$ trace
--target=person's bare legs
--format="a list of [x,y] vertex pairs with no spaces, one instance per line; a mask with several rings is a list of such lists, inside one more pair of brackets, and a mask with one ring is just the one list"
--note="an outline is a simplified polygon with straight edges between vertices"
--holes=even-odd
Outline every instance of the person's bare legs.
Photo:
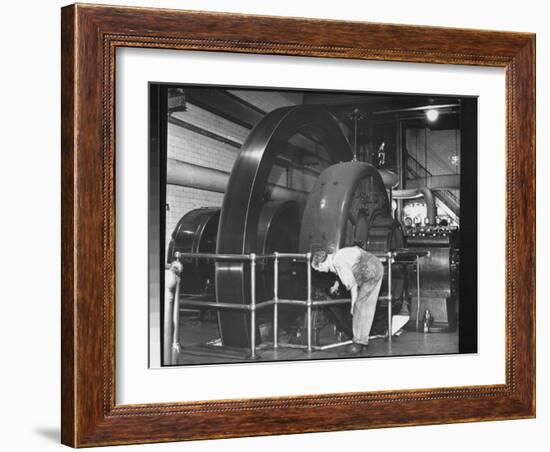
[[177,278],[176,274],[171,269],[165,271],[165,284],[164,305],[163,328],[163,365],[169,365],[174,364],[172,361],[172,348],[174,336],[174,319],[175,297]]

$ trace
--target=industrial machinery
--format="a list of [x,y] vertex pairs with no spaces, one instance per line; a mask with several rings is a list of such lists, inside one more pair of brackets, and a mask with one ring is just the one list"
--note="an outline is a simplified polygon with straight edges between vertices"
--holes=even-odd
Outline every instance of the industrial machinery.
[[[385,252],[404,247],[404,237],[400,224],[392,218],[389,201],[381,175],[375,167],[367,163],[351,161],[333,165],[321,173],[308,197],[301,225],[299,251],[304,252],[320,250],[330,250],[334,251],[347,246],[359,245],[372,252]],[[351,318],[348,307],[330,307],[330,311],[341,330],[351,336]],[[393,275],[392,296],[393,300],[400,300],[403,294],[404,280],[403,267],[397,267]],[[322,290],[333,283],[334,276],[330,274],[316,274],[316,286]],[[387,272],[381,288],[381,293],[387,292]]]
[[[201,208],[190,211],[179,220],[172,234],[167,253],[167,261],[172,263],[176,252],[207,253],[214,253],[216,248],[216,239],[219,221],[220,207],[214,208]],[[186,276],[180,280],[180,294],[203,294],[214,293],[214,262],[195,259],[185,259],[183,263],[183,269],[182,274]]]
[[[275,251],[282,252],[295,252],[297,248],[301,212],[297,202],[290,200],[267,201],[262,208],[258,224],[256,252],[260,254],[268,254]],[[167,262],[174,261],[175,253],[216,253],[216,247],[221,207],[205,207],[191,210],[179,220],[171,236],[167,252]],[[182,259],[183,267],[180,289],[180,294],[193,295],[206,295],[215,296],[214,280],[215,276],[215,263],[213,259],[200,259],[187,258]],[[259,301],[270,298],[273,293],[273,266],[271,261],[261,261],[258,265],[257,297]],[[292,271],[287,261],[280,264],[282,281],[281,296],[290,296],[294,293],[289,289],[289,285],[294,283],[285,275],[291,275]]]
[[[422,293],[422,306],[416,304],[411,310],[411,319],[409,326],[419,330],[419,314],[428,309],[446,330],[456,330],[458,322],[459,276],[459,262],[460,256],[459,231],[456,226],[414,223],[405,228],[406,243],[408,247],[413,248],[429,250],[430,254],[423,260],[423,275],[421,287]],[[413,298],[413,303],[417,298]]]
[[[232,170],[224,198],[220,220],[217,248],[218,253],[243,253],[258,252],[258,240],[257,233],[261,211],[269,194],[268,181],[275,159],[288,149],[289,139],[303,131],[307,131],[308,136],[314,137],[320,148],[324,150],[328,164],[351,160],[352,154],[347,141],[334,117],[326,109],[315,106],[301,106],[280,108],[269,113],[254,128],[243,145]],[[225,261],[216,263],[216,297],[218,302],[237,303],[250,301],[249,266],[242,261],[234,262]],[[243,347],[249,347],[249,324],[246,313],[232,312],[219,312],[219,326],[221,338],[224,345]]]
[[[335,251],[342,247],[357,244],[372,252],[385,252],[406,246],[431,247],[425,236],[417,237],[409,227],[405,235],[400,222],[393,218],[389,193],[395,184],[395,178],[367,163],[354,161],[349,144],[335,118],[324,107],[304,105],[277,109],[266,115],[254,128],[243,145],[230,174],[198,167],[191,178],[197,188],[209,185],[205,179],[210,177],[217,191],[225,192],[222,207],[194,209],[181,218],[173,233],[166,260],[171,261],[176,251],[185,252],[233,254],[284,252],[306,253],[322,249]],[[250,263],[240,260],[217,261],[185,259],[181,288],[182,293],[209,294],[221,303],[250,303]],[[316,169],[304,164],[304,169],[317,177],[309,190],[298,190],[273,184],[272,170],[276,161],[287,159],[289,154],[303,152],[292,144],[292,138],[304,133],[315,142]],[[218,325],[223,346],[250,347],[248,312],[218,311]],[[450,284],[452,269],[452,246],[437,246],[425,271],[433,288],[447,284],[449,296],[454,295]],[[281,298],[305,300],[304,266],[287,261],[279,267]],[[256,294],[259,302],[273,295],[273,264],[269,261],[259,261],[256,271]],[[392,279],[392,301],[402,301],[409,275],[397,266]],[[334,317],[343,329],[350,328],[349,308],[331,307]],[[180,163],[168,175],[168,179],[190,180],[183,171],[192,171],[191,165]],[[316,274],[313,283],[318,294],[330,286],[329,276]],[[444,234],[438,232],[433,238],[444,240]],[[386,293],[386,280],[381,293]],[[449,249],[447,254],[439,248]]]

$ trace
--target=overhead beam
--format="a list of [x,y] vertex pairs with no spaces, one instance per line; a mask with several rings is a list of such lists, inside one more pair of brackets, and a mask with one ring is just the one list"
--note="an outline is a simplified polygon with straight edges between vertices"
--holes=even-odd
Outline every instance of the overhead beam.
[[226,90],[209,88],[185,88],[186,98],[188,102],[225,119],[240,125],[251,130],[265,116],[265,112],[259,111]]

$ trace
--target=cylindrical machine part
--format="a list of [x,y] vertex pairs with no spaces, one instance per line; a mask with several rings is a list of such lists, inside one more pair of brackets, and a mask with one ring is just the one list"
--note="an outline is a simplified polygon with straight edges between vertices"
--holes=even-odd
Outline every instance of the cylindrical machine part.
[[[167,262],[173,262],[175,252],[192,253],[214,253],[216,249],[216,241],[220,211],[219,207],[201,208],[190,211],[179,220],[173,232],[167,254]],[[183,262],[183,268],[180,286],[181,293],[192,294],[214,293],[214,263],[210,260],[185,258]]]
[[394,190],[392,191],[392,195],[393,199],[412,199],[419,198],[423,196],[419,191],[417,188],[410,188],[408,189],[402,189]]
[[[167,165],[167,183],[176,185],[221,193],[225,193],[228,185],[230,173],[185,162],[170,158]],[[276,200],[285,200],[290,199],[304,202],[307,196],[306,192],[301,191],[274,184],[267,184],[266,192],[269,199]]]
[[[295,252],[298,245],[299,230],[301,211],[298,202],[288,200],[286,201],[268,201],[263,206],[258,224],[258,240],[257,249],[259,254],[268,254],[276,251],[281,252]],[[195,209],[189,212],[181,218],[173,231],[167,254],[167,262],[173,262],[175,252],[190,253],[215,253],[220,207]],[[201,259],[185,258],[183,275],[181,281],[182,293],[193,294],[214,293],[214,261],[210,259]],[[273,297],[273,260],[258,260],[257,265],[257,302],[264,301]],[[282,298],[290,298],[294,295],[296,286],[301,282],[293,276],[296,265],[287,259],[279,262],[281,287],[280,292]]]
[[222,193],[226,191],[229,175],[227,172],[201,166],[177,160],[169,157],[167,164],[167,183],[187,187],[194,188]]
[[431,225],[435,224],[435,218],[437,214],[436,206],[435,203],[435,199],[432,190],[426,187],[419,188],[419,192],[423,194],[426,205],[427,211],[427,217]]
[[393,189],[399,185],[399,180],[398,176],[395,172],[384,169],[378,168],[378,171],[380,174],[384,184],[387,189]]
[[425,201],[427,210],[427,217],[431,225],[435,224],[435,219],[437,215],[437,211],[435,202],[435,198],[431,189],[426,187],[418,188],[398,190],[394,190],[392,193],[393,199],[414,199],[423,196]]

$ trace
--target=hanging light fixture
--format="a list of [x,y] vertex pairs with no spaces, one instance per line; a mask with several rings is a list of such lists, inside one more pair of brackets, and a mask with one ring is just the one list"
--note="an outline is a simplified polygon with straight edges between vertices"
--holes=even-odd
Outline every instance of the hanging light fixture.
[[439,111],[436,109],[428,109],[425,114],[426,114],[427,119],[431,122],[433,122],[437,120],[439,116]]

